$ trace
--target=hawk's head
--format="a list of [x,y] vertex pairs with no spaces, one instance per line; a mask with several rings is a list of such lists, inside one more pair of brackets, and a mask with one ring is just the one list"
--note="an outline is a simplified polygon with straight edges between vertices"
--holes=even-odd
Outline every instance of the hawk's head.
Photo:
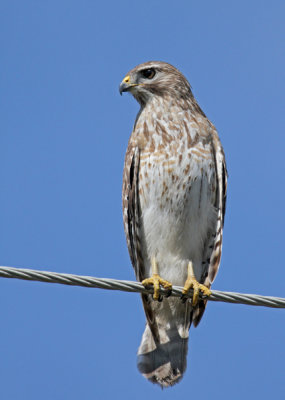
[[132,94],[141,105],[146,104],[148,100],[154,96],[161,96],[170,95],[173,97],[177,97],[185,99],[192,98],[192,95],[189,83],[180,71],[168,63],[156,61],[151,61],[139,65],[127,73],[126,77],[124,78],[119,87],[120,93],[128,91]]

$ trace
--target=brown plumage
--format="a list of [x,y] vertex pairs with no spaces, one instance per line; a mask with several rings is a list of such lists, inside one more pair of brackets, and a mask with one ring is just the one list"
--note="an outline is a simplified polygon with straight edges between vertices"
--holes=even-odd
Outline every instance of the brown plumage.
[[[221,259],[223,224],[225,211],[227,174],[224,153],[215,128],[207,118],[195,100],[188,82],[177,69],[167,63],[151,61],[140,65],[129,72],[120,85],[120,91],[130,91],[142,107],[137,116],[126,154],[123,181],[123,202],[124,224],[128,247],[137,280],[141,281],[152,275],[152,259],[155,258],[160,276],[175,285],[183,286],[187,277],[187,265],[192,262],[196,279],[209,288],[217,273]],[[169,297],[160,302],[154,301],[151,295],[141,295],[147,321],[146,327],[138,353],[138,367],[146,378],[165,387],[175,384],[180,380],[186,368],[186,360],[188,344],[188,333],[191,322],[197,327],[205,309],[206,301],[200,301],[193,308],[189,300],[184,304],[180,299]]]

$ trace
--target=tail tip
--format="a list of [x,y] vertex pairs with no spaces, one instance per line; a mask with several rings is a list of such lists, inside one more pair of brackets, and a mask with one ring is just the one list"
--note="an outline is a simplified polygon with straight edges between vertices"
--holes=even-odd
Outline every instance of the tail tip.
[[138,357],[138,368],[144,377],[154,384],[158,384],[162,389],[165,388],[170,387],[176,384],[181,380],[183,376],[183,372],[180,371],[179,368],[172,368],[170,362],[167,363],[150,372],[146,372],[146,366],[143,360]]

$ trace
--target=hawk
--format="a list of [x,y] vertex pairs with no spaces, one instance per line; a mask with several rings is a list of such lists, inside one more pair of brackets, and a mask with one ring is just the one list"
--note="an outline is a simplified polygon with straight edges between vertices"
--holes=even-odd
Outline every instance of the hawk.
[[[128,73],[120,84],[120,92],[130,92],[139,103],[140,107],[128,145],[125,158],[123,181],[123,218],[129,253],[136,277],[146,287],[153,286],[154,295],[142,294],[142,300],[146,318],[146,325],[139,349],[137,361],[139,371],[152,382],[164,387],[172,386],[181,379],[186,368],[189,330],[191,324],[197,326],[204,312],[207,300],[199,298],[199,292],[209,296],[211,285],[217,273],[221,259],[223,227],[225,211],[227,175],[224,152],[215,128],[200,108],[192,93],[190,85],[181,72],[168,63],[152,61],[137,66]],[[184,286],[182,299],[160,295],[159,288],[164,287],[168,296],[171,292],[172,285]],[[190,301],[186,295],[193,288],[193,297]]]

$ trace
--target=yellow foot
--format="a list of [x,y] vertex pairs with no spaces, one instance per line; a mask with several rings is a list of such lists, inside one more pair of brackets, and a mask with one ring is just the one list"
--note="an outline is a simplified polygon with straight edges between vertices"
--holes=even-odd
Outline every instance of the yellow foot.
[[153,298],[153,299],[158,301],[162,301],[163,297],[159,294],[160,287],[163,287],[167,292],[165,296],[168,297],[171,295],[172,288],[172,284],[169,282],[161,278],[158,274],[159,273],[153,273],[152,277],[146,279],[142,281],[142,285],[146,287],[153,286],[154,291]]
[[193,289],[192,304],[192,306],[196,306],[198,302],[199,297],[199,293],[200,291],[206,296],[210,296],[211,292],[209,288],[204,285],[199,283],[196,279],[194,273],[193,266],[192,262],[189,262],[188,267],[188,276],[183,289],[181,298],[184,303],[187,299],[187,295],[190,289]]
[[154,291],[153,298],[153,299],[158,301],[162,301],[163,297],[162,297],[159,292],[161,286],[162,287],[167,291],[166,293],[166,297],[170,297],[172,289],[172,284],[169,282],[161,278],[158,273],[158,266],[155,257],[152,257],[151,259],[152,273],[152,277],[146,279],[142,281],[142,285],[146,287],[153,286]]

